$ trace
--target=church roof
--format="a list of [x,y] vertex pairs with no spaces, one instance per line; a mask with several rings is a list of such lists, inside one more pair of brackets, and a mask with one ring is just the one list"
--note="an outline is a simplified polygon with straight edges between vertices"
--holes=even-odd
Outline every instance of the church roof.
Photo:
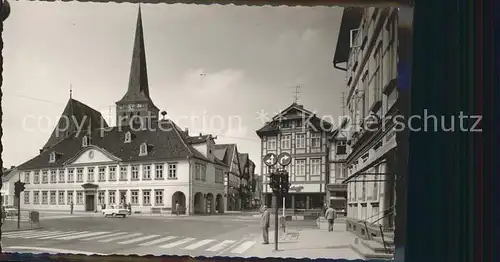
[[81,102],[74,99],[70,98],[57,124],[48,140],[45,144],[43,148],[47,148],[62,141],[66,135],[66,131],[72,133],[78,130],[77,124],[82,130],[87,130],[91,124],[93,127],[103,127],[107,128],[108,125],[102,116],[100,112],[92,108]]
[[148,102],[154,105],[150,97],[147,71],[147,67],[142,20],[141,11],[139,6],[135,35],[134,44],[132,54],[132,58],[129,79],[128,89],[125,95],[116,104],[125,103]]
[[[127,126],[116,127],[104,129],[99,128],[93,129],[90,135],[90,145],[103,149],[118,158],[123,162],[148,161],[155,160],[181,160],[190,157],[210,162],[204,155],[192,147],[184,138],[172,122],[168,121],[159,121],[154,129],[137,131]],[[82,151],[82,138],[87,132],[78,133],[74,133],[41,153],[37,156],[22,164],[17,169],[22,170],[50,168],[55,168],[62,167],[64,163]],[[139,156],[140,146],[143,142],[152,147],[146,156]],[[133,134],[131,143],[124,143],[125,134],[129,131]],[[49,157],[51,152],[55,152],[58,156],[55,163],[49,163]],[[217,160],[214,164],[225,165]]]

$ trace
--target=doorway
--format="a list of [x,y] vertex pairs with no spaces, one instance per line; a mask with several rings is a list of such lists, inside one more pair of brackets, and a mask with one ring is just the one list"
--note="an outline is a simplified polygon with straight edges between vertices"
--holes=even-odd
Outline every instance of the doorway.
[[87,194],[86,196],[85,207],[85,211],[95,211],[95,195],[93,195]]

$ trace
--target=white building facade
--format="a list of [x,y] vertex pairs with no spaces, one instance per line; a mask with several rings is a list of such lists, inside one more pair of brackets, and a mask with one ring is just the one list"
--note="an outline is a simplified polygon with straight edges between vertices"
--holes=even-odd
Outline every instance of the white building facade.
[[[355,231],[364,230],[364,221],[378,229],[378,225],[383,225],[385,230],[392,230],[394,226],[395,182],[395,163],[397,159],[395,152],[397,146],[395,132],[395,120],[398,110],[395,105],[398,95],[396,86],[397,68],[397,8],[363,8],[360,15],[351,13],[351,28],[347,28],[348,18],[343,19],[344,30],[349,30],[350,38],[339,38],[339,42],[344,40],[344,45],[349,44],[349,54],[346,62],[348,95],[346,104],[349,112],[349,131],[347,135],[348,156],[345,160],[347,175],[343,183],[347,184],[347,217],[348,229]],[[352,21],[357,23],[356,27],[352,25]],[[344,11],[344,16],[349,15]]]
[[15,188],[15,184],[19,179],[19,173],[16,167],[13,166],[9,169],[4,168],[2,178],[2,187],[0,190],[1,200],[1,204],[4,206],[13,206],[17,205],[17,201],[14,194]]

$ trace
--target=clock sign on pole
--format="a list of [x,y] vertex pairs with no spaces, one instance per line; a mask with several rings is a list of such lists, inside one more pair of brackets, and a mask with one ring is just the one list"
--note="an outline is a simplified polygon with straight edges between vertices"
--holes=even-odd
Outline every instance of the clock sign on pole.
[[278,159],[274,153],[269,153],[265,155],[263,161],[264,159],[264,163],[269,167],[273,166],[277,163]]
[[288,166],[291,162],[292,158],[290,154],[286,152],[282,152],[284,153],[279,154],[277,158],[278,160],[277,162],[282,166]]

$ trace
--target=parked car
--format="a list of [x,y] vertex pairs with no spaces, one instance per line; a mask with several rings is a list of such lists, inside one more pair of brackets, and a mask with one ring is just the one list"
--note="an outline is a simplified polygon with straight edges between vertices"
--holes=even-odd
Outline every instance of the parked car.
[[110,216],[115,217],[120,216],[124,218],[126,217],[128,213],[128,209],[122,206],[114,206],[112,205],[106,208],[107,209],[102,210],[102,212],[105,218],[106,217]]
[[16,207],[9,205],[5,205],[4,208],[6,215],[7,216],[16,216],[18,215],[18,211]]

